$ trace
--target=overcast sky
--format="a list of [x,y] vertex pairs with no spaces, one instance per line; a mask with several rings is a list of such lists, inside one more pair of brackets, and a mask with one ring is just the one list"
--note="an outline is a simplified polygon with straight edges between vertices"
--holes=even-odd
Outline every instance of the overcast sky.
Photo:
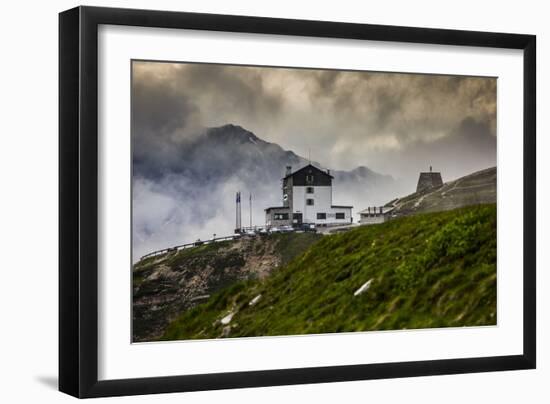
[[496,164],[496,78],[322,70],[147,62],[133,62],[133,77],[135,128],[135,153],[139,154],[162,148],[163,139],[174,141],[185,141],[201,133],[203,128],[233,123],[248,129],[264,140],[277,143],[284,148],[306,157],[311,150],[311,158],[327,167],[347,170],[363,165],[384,174],[389,174],[399,179],[416,178],[419,170],[427,170],[429,165],[442,172],[444,181]]

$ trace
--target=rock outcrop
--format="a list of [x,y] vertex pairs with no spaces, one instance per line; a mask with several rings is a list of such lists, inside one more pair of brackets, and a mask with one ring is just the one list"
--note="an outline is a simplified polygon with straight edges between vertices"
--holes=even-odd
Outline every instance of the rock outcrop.
[[152,341],[162,335],[167,324],[177,315],[207,300],[213,293],[238,281],[246,279],[264,279],[277,268],[305,250],[322,236],[311,233],[298,233],[246,238],[235,241],[225,241],[172,252],[140,261],[133,267],[133,314],[132,333],[134,342]]

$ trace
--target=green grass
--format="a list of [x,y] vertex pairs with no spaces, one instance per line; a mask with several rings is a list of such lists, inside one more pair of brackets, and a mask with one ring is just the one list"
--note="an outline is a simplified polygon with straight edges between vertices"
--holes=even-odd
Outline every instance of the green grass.
[[[166,330],[162,340],[209,338],[221,337],[224,326],[217,321],[230,312],[235,312],[228,337],[306,334],[358,331],[489,325],[496,324],[496,205],[490,204],[437,213],[423,214],[397,219],[383,224],[363,227],[341,234],[325,236],[263,281],[249,280],[231,285],[212,296],[207,302],[181,314]],[[372,282],[368,292],[358,296],[352,294],[370,278]],[[249,307],[249,302],[259,294],[263,295],[256,305]],[[279,243],[279,248],[292,250],[293,246]]]
[[277,234],[269,236],[275,240],[275,248],[276,252],[281,258],[281,264],[286,265],[296,257],[301,254],[317,241],[324,237],[320,234],[304,232],[306,233],[295,233]]

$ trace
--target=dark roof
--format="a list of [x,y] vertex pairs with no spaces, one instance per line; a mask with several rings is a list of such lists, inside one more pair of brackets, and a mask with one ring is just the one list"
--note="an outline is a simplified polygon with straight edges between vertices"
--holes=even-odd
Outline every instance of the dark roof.
[[337,205],[331,205],[331,208],[353,208],[353,206]]
[[274,209],[289,209],[289,207],[281,206],[277,206],[273,207],[268,207],[264,209],[266,211]]
[[309,168],[314,169],[312,170],[316,173],[319,173],[328,177],[333,178],[335,178],[333,176],[327,173],[327,172],[316,167],[311,164],[309,164],[290,174],[285,176],[283,179],[293,176],[304,171]]

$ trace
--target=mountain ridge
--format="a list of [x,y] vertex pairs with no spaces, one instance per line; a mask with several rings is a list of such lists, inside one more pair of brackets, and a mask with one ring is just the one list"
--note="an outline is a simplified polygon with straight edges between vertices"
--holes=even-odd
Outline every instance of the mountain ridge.
[[[257,150],[263,159],[270,158],[276,160],[279,171],[282,178],[286,166],[291,165],[294,170],[310,163],[309,159],[299,155],[292,150],[286,149],[277,143],[267,141],[259,137],[253,132],[233,123],[229,123],[220,126],[205,128],[202,134],[194,137],[192,141],[180,143],[181,154],[187,154],[186,159],[191,161],[199,155],[208,156],[212,154],[220,158],[219,153],[208,153],[207,148],[227,147],[226,154],[234,156],[233,163],[238,168],[239,153],[234,147],[245,148],[240,150],[240,154],[248,153],[252,160],[260,166],[258,159],[258,154],[252,151]],[[316,161],[311,161],[312,164],[320,168],[327,169],[338,175],[360,178],[370,177],[386,181],[396,181],[391,175],[379,173],[363,165],[358,166],[350,170],[341,170],[328,167]],[[180,173],[189,173],[200,176],[200,172],[186,165],[184,170],[174,164],[175,169],[169,171]],[[143,174],[147,175],[147,170],[140,170],[140,161],[136,161],[138,175]]]

